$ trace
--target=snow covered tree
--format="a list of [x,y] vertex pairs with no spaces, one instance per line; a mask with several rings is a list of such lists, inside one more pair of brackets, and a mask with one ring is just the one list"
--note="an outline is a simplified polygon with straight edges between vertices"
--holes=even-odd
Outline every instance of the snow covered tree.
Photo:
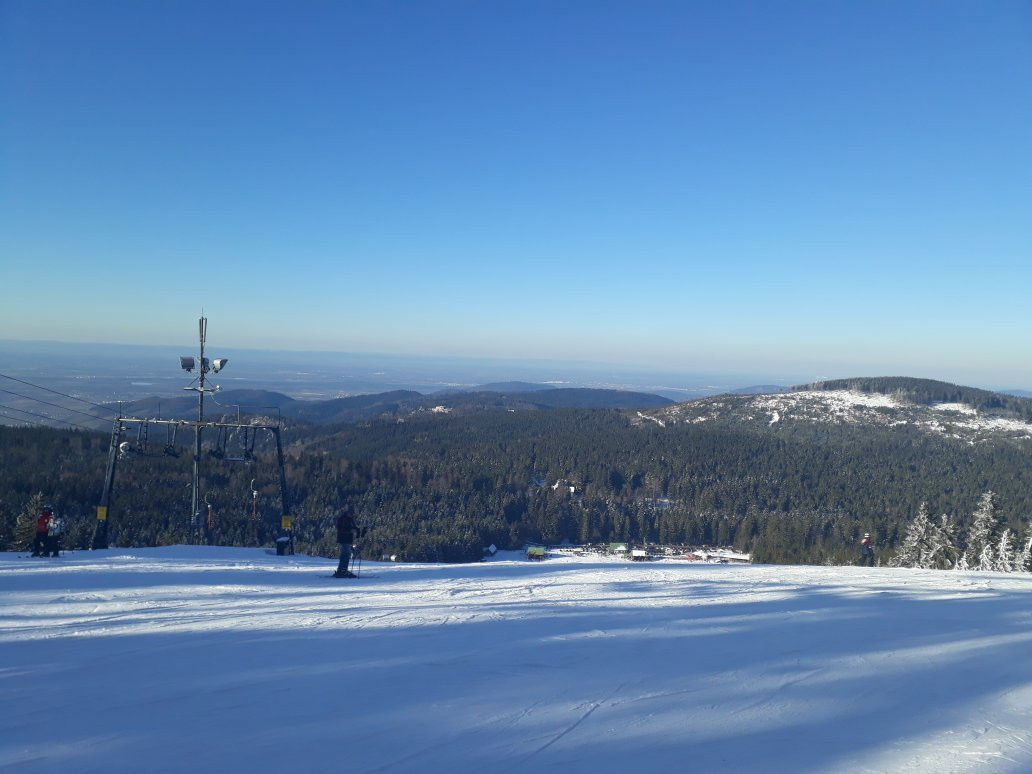
[[14,550],[27,550],[31,549],[35,537],[37,520],[44,504],[43,494],[39,492],[31,497],[17,516],[13,546]]
[[986,571],[996,571],[997,565],[997,556],[996,547],[991,542],[984,545],[979,557],[975,569]]
[[971,569],[968,560],[968,552],[964,551],[960,556],[956,564],[955,569],[960,570],[966,570]]
[[996,549],[995,564],[994,569],[999,572],[1013,572],[1018,565],[1017,558],[1013,543],[1012,534],[1009,528],[1003,530]]
[[898,551],[891,561],[889,566],[898,567],[925,567],[924,561],[927,554],[929,554],[932,525],[928,516],[927,504],[922,502],[914,519],[907,527],[904,538]]
[[955,532],[951,518],[948,514],[942,514],[938,523],[931,523],[929,536],[927,553],[922,562],[923,567],[934,569],[951,569],[956,566],[958,553],[955,541]]
[[997,552],[999,537],[999,517],[994,493],[990,490],[982,495],[978,507],[973,515],[974,519],[967,538],[967,553],[973,563],[972,569],[987,571],[993,571],[997,564]]
[[1032,524],[1030,524],[1026,531],[1026,537],[1022,549],[1018,556],[1016,571],[1027,572],[1032,571]]

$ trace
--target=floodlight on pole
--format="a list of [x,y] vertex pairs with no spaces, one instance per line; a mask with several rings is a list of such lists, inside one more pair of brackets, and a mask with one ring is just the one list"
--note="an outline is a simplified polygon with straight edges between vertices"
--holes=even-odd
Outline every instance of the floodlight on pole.
[[[197,362],[191,357],[180,357],[181,365],[184,370],[190,371],[199,364],[198,386],[185,388],[197,390],[198,396],[198,411],[195,438],[195,450],[193,464],[193,473],[191,527],[196,527],[200,532],[201,524],[199,509],[200,468],[202,437],[202,431],[204,423],[203,411],[205,388],[205,376],[211,369],[211,363],[204,353],[206,334],[207,318],[202,316],[199,320],[199,330],[200,350]],[[218,373],[228,363],[228,358],[214,359],[214,372]]]
[[[211,371],[218,373],[228,364],[228,358],[220,358],[210,361],[204,355],[207,320],[202,313],[199,323],[200,357],[180,356],[180,367],[188,373],[198,368],[197,381],[184,389],[198,392],[198,413],[196,421],[177,419],[164,420],[160,419],[124,417],[119,404],[118,418],[114,422],[109,450],[108,465],[100,501],[97,507],[97,521],[91,547],[95,549],[105,549],[109,547],[108,537],[109,515],[115,487],[116,469],[119,460],[140,449],[123,438],[128,425],[138,424],[144,434],[148,425],[162,425],[172,429],[171,437],[164,453],[169,456],[179,457],[175,442],[177,429],[191,426],[195,427],[195,449],[193,463],[193,497],[190,530],[200,540],[203,523],[200,518],[200,476],[202,432],[205,427],[212,427],[228,434],[230,428],[243,431],[245,440],[244,462],[253,460],[254,436],[249,447],[246,443],[247,435],[261,429],[271,431],[274,435],[280,484],[281,512],[279,536],[276,540],[277,553],[288,552],[293,553],[293,527],[279,419],[275,425],[250,422],[241,425],[238,406],[237,423],[205,422],[203,413],[204,393],[217,391],[219,387],[209,388],[205,387],[205,375]],[[257,491],[252,480],[254,498],[253,513],[257,512]]]

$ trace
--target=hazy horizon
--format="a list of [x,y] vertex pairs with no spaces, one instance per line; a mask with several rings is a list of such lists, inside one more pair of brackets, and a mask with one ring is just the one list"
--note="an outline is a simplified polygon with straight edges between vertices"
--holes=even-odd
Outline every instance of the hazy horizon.
[[[268,389],[301,398],[320,399],[401,389],[430,393],[451,388],[468,388],[489,383],[522,381],[564,387],[587,387],[648,392],[677,400],[686,400],[763,385],[789,387],[823,380],[858,377],[903,376],[930,378],[989,390],[1022,391],[1025,386],[965,381],[918,373],[836,373],[794,374],[782,372],[724,373],[703,370],[640,368],[625,364],[539,359],[468,358],[386,353],[360,353],[221,347],[208,341],[206,356],[230,358],[227,366],[219,375],[209,374],[208,379],[226,389]],[[198,354],[198,343],[180,346],[20,340],[0,339],[0,373],[84,386],[90,381],[104,380],[106,394],[120,385],[126,394],[112,399],[131,400],[154,394],[147,386],[168,394],[181,394],[183,387],[197,375],[180,370],[178,356]]]

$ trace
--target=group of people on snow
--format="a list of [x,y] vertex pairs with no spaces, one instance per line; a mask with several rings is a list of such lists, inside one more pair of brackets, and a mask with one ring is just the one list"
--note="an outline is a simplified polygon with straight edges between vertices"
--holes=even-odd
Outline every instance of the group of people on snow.
[[[48,504],[43,506],[36,521],[36,528],[32,548],[32,557],[58,557],[61,547],[61,540],[64,530],[64,522],[55,512],[53,507]],[[333,577],[342,578],[353,578],[357,577],[350,569],[354,543],[364,535],[365,529],[359,526],[350,507],[346,505],[341,511],[336,520],[337,541],[341,547],[338,567]]]
[[[336,518],[337,541],[340,546],[340,554],[338,566],[332,577],[339,578],[353,578],[358,577],[350,569],[355,541],[361,538],[365,533],[365,529],[357,524],[354,514],[350,506],[344,506]],[[64,530],[64,522],[54,511],[50,504],[43,506],[36,523],[36,530],[32,548],[32,557],[58,557],[61,546],[61,540]],[[870,533],[864,533],[860,546],[859,565],[873,567],[875,563],[875,552]]]
[[61,540],[64,530],[64,522],[54,511],[53,507],[49,504],[43,506],[37,519],[35,535],[32,547],[32,557],[58,557],[61,546]]

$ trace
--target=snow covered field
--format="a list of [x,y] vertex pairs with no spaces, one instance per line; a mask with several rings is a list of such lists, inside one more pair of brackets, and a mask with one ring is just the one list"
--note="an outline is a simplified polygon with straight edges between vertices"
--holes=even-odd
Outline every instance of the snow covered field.
[[479,565],[364,564],[359,581],[331,580],[332,561],[274,556],[258,549],[177,547],[83,552],[49,560],[0,555],[0,770],[16,772],[273,772],[746,771],[765,772],[1032,771],[1032,576],[907,570],[646,563],[565,557],[532,564],[513,554]]

